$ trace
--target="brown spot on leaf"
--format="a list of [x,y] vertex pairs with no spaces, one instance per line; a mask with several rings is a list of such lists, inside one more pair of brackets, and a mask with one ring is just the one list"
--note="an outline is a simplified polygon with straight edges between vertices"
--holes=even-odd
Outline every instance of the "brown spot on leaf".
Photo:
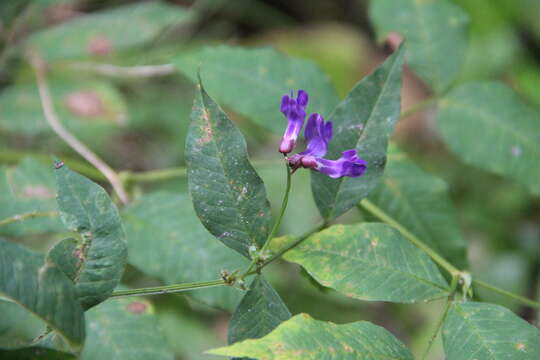
[[105,114],[105,107],[101,98],[99,95],[92,91],[76,91],[68,94],[65,98],[65,104],[69,110],[71,112],[75,115],[83,117],[96,117]]
[[43,199],[47,199],[54,198],[55,196],[53,192],[48,188],[44,186],[40,185],[29,185],[24,188],[22,194],[23,197],[34,198]]
[[203,132],[202,136],[197,141],[199,145],[203,145],[211,141],[213,134],[212,128],[209,119],[209,115],[207,111],[203,109],[202,114],[202,116],[204,124],[202,128],[202,132]]
[[354,351],[353,350],[349,345],[345,344],[344,343],[343,347],[345,351],[350,353]]
[[520,351],[524,351],[525,349],[525,344],[521,343],[517,343],[516,345],[516,349]]
[[109,55],[112,51],[112,45],[110,41],[107,37],[103,36],[94,36],[88,41],[87,50],[90,55],[101,56]]
[[145,312],[147,307],[147,305],[141,302],[135,301],[133,301],[126,306],[127,311],[134,314],[141,314]]

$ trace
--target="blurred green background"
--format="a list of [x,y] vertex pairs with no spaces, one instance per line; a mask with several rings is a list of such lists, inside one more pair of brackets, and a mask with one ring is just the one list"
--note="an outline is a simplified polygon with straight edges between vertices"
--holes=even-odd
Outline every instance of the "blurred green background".
[[[54,181],[47,176],[51,153],[66,160],[74,169],[107,184],[50,130],[43,115],[33,73],[25,58],[27,49],[35,49],[48,64],[47,78],[59,117],[66,126],[116,170],[136,172],[184,166],[184,143],[193,97],[193,82],[181,72],[162,76],[119,75],[113,66],[111,73],[96,64],[129,67],[151,65],[183,64],[183,56],[208,45],[273,46],[288,55],[313,61],[327,74],[341,98],[391,51],[376,40],[368,16],[369,1],[335,0],[235,0],[173,0],[149,6],[147,2],[111,0],[13,0],[0,2],[0,161],[1,167],[0,219],[5,217],[17,206],[20,212],[49,208],[54,201]],[[448,151],[435,130],[433,112],[429,108],[401,120],[393,138],[423,169],[447,181],[467,245],[470,268],[475,276],[498,286],[532,298],[540,299],[540,202],[516,183],[465,165]],[[540,8],[539,0],[453,0],[470,15],[470,42],[461,80],[499,78],[515,89],[531,105],[540,110]],[[438,318],[442,303],[404,305],[359,302],[319,286],[296,266],[282,262],[268,267],[267,275],[293,313],[306,312],[319,319],[341,323],[367,319],[388,329],[411,347],[417,355],[423,350]],[[170,296],[151,297],[162,329],[178,359],[207,359],[202,351],[224,343],[229,312],[212,308],[190,296]],[[284,184],[277,149],[279,136],[251,118],[226,108],[247,139],[250,156],[265,182],[274,211],[278,208]],[[307,171],[295,174],[292,197],[281,232],[299,234],[312,227],[319,217],[311,195]],[[18,226],[3,227],[2,234],[43,252],[60,237],[58,223],[31,222],[23,232]],[[401,109],[406,110],[430,96],[430,91],[410,70],[405,73]],[[186,192],[186,179],[180,177],[159,182],[131,184],[134,195],[157,191]],[[476,295],[483,300],[503,304],[531,322],[537,321],[537,313],[481,290]],[[131,266],[126,273],[125,283],[135,287],[159,283]],[[6,187],[19,184],[23,198],[10,198]],[[346,222],[362,220],[364,214],[354,211],[340,220]],[[444,359],[439,340],[430,359]],[[286,126],[284,121],[271,126],[274,130]],[[24,187],[25,178],[35,179]],[[280,99],[265,99],[274,104]]]

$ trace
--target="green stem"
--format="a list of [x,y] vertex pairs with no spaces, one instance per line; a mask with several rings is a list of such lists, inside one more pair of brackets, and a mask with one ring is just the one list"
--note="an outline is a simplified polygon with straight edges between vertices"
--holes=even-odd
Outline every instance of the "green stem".
[[182,292],[198,289],[227,285],[223,279],[204,282],[199,282],[179,284],[167,286],[162,286],[145,288],[125,290],[115,291],[111,296],[111,298],[121,297],[136,296],[154,295],[161,294],[166,294]]
[[454,275],[452,278],[450,295],[447,298],[445,305],[443,314],[439,320],[437,324],[436,328],[434,332],[430,338],[428,345],[422,357],[422,360],[425,360],[430,351],[433,344],[446,318],[451,304],[458,285],[458,275]]
[[[422,241],[410,232],[403,226],[370,201],[366,199],[361,201],[359,205],[376,217],[395,228],[406,238],[430,256],[434,261],[451,274],[453,278],[460,275],[461,273],[458,269],[447,261]],[[479,280],[473,279],[472,283],[513,299],[524,304],[537,309],[540,309],[540,302],[535,301],[494,286]]]
[[[289,194],[291,189],[291,180],[292,174],[291,170],[287,161],[285,161],[286,175],[286,186],[279,215],[270,232],[264,244],[259,253],[263,255],[268,248],[273,238],[277,232],[282,222],[288,203]],[[246,271],[242,274],[240,278],[242,278],[248,274],[255,267],[257,262],[259,259],[256,257],[254,257]]]
[[166,180],[170,179],[175,178],[185,177],[187,173],[187,169],[184,167],[180,167],[178,168],[172,168],[168,169],[156,170],[149,171],[137,173],[128,173],[127,177],[128,181],[131,181],[137,183],[147,183]]
[[[10,164],[16,164],[28,156],[36,159],[45,164],[52,165],[51,156],[32,152],[20,151],[14,151],[2,149],[0,152],[0,162]],[[105,181],[107,180],[103,174],[91,165],[81,161],[61,156],[61,160],[65,162],[70,168],[94,180],[101,181]]]
[[435,102],[439,99],[436,97],[430,97],[414,105],[408,109],[402,112],[400,116],[401,119],[405,118],[423,109],[434,102]]
[[501,289],[492,285],[476,279],[473,279],[473,284],[484,288],[497,293],[513,299],[518,302],[525,304],[533,308],[540,310],[540,302],[534,301],[525,297],[518,295],[503,289]]
[[[268,259],[260,266],[261,269],[275,260],[279,258],[284,254],[290,250],[297,246],[313,234],[321,230],[327,226],[326,222],[319,225],[307,232],[297,238],[292,242],[284,247],[274,254]],[[250,275],[255,273],[257,271],[252,270],[245,275]]]
[[53,211],[39,212],[34,212],[26,213],[22,214],[18,214],[11,217],[0,220],[0,226],[8,225],[17,222],[39,217],[50,217],[57,216],[59,212]]
[[360,202],[360,206],[365,209],[373,215],[389,225],[390,225],[397,229],[401,234],[415,245],[426,253],[438,264],[453,276],[459,272],[459,270],[442,257],[435,251],[418,238],[399,223],[370,201],[365,199]]

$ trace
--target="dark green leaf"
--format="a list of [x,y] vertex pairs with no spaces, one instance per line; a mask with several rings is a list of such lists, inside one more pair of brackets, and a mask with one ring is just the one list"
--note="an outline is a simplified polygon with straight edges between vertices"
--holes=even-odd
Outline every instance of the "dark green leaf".
[[391,147],[385,172],[381,183],[370,196],[370,200],[414,234],[423,240],[432,248],[442,255],[459,268],[466,267],[465,244],[458,226],[448,192],[448,186],[444,181],[421,170],[400,151],[396,147]]
[[74,255],[82,261],[74,280],[81,305],[86,309],[107,299],[118,284],[123,272],[127,258],[127,247],[124,230],[117,210],[105,190],[85,177],[74,172],[65,165],[56,169],[58,192],[57,200],[61,218],[68,229],[79,233],[83,240],[80,251],[75,254],[66,252],[66,262],[71,263]]
[[269,283],[264,279],[262,275],[257,275],[251,284],[249,289],[236,309],[229,323],[228,336],[228,343],[230,344],[249,339],[254,339],[262,337],[268,334],[281,323],[289,319],[291,315],[288,309],[279,296]]
[[334,125],[334,136],[330,144],[327,159],[337,159],[344,150],[357,149],[360,157],[368,162],[367,172],[362,176],[357,178],[345,178],[333,179],[323,174],[314,172],[312,178],[312,188],[315,200],[323,217],[329,220],[333,219],[355,206],[357,202],[366,197],[369,193],[378,183],[382,175],[386,161],[387,142],[399,117],[400,107],[401,76],[403,61],[403,49],[401,48],[374,72],[359,82],[346,98],[334,111],[329,119]]
[[300,314],[284,322],[269,334],[262,338],[253,340],[246,340],[226,347],[210,350],[211,354],[226,356],[247,356],[261,360],[288,360],[292,359],[305,360],[317,360],[321,359],[334,360],[350,359],[363,360],[383,359],[402,360],[413,360],[413,356],[403,344],[390,333],[383,328],[364,321],[338,325],[333,323],[315,320],[305,314]]
[[540,332],[537,328],[523,320],[504,307],[485,303],[468,302],[464,303],[453,303],[449,311],[443,330],[443,338],[445,351],[449,360],[536,360],[540,358]]
[[[11,168],[0,168],[0,220],[16,216],[37,212],[49,212],[56,211],[56,203],[55,199],[56,187],[52,166],[48,167],[34,159],[30,158],[25,158],[18,166]],[[20,236],[59,231],[63,229],[61,222],[57,216],[52,217],[40,217],[0,227],[0,233],[9,236]]]
[[110,11],[82,16],[32,35],[27,42],[27,46],[34,48],[48,61],[55,61],[88,56],[103,56],[148,42],[159,35],[163,30],[171,26],[185,22],[191,18],[190,13],[177,6],[173,6],[160,1],[150,1],[119,7]]
[[[188,195],[167,193],[153,193],[141,197],[123,211],[129,249],[129,262],[145,273],[158,278],[168,285],[189,282],[212,280],[219,278],[220,270],[225,269],[232,271],[244,268],[248,262],[240,255],[226,247],[215,239],[201,224],[195,214]],[[214,288],[196,290],[190,295],[211,305],[231,310],[238,304],[242,293],[229,287],[216,287]]]
[[284,255],[285,259],[302,265],[316,280],[326,287],[331,287],[348,296],[364,300],[409,303],[434,299],[447,295],[449,291],[448,285],[430,258],[419,249],[406,240],[394,229],[388,225],[377,223],[365,223],[356,225],[336,225],[313,235]]
[[407,55],[407,62],[418,74],[428,84],[438,93],[443,92],[459,75],[467,51],[467,34],[468,16],[462,9],[446,0],[429,1],[407,0],[371,0],[370,18],[374,23],[379,38],[383,39],[391,32],[397,32],[403,34],[406,39]]
[[9,351],[4,351],[0,350],[0,357],[4,360],[67,360],[75,359],[75,356],[64,352],[52,349],[41,347],[31,347]]
[[286,57],[270,48],[262,48],[248,49],[226,46],[219,46],[198,50],[188,53],[184,53],[173,60],[179,71],[190,77],[193,81],[197,81],[197,72],[199,68],[205,80],[205,86],[212,95],[220,102],[247,116],[260,125],[276,133],[282,133],[288,123],[279,110],[282,96],[288,93],[293,89],[305,89],[310,95],[308,108],[310,112],[318,112],[326,115],[333,109],[338,102],[338,97],[328,78],[319,68],[309,61]]
[[68,278],[54,265],[43,261],[42,256],[8,241],[0,240],[0,295],[12,300],[37,316],[53,329],[76,351],[80,348],[84,340],[84,317],[82,309],[77,299],[76,289]]
[[[86,343],[80,358],[82,360],[149,360],[174,360],[174,355],[167,347],[164,337],[159,328],[152,304],[142,298],[131,298],[113,299],[98,305],[87,312],[87,336]],[[180,341],[182,334],[178,334]]]
[[[471,82],[454,89],[441,100],[437,121],[441,133],[449,147],[462,159],[467,163],[492,172],[509,177],[526,186],[535,194],[540,194],[540,167],[536,166],[540,157],[540,114],[529,106],[523,103],[513,91],[501,83],[495,82]],[[482,134],[481,139],[477,134]]]
[[188,182],[195,210],[204,226],[223,243],[249,258],[249,246],[262,247],[269,233],[270,208],[263,182],[249,162],[245,140],[240,132],[216,103],[212,100],[200,83],[200,92],[196,97],[192,114],[192,119],[186,143],[186,159],[188,167]]

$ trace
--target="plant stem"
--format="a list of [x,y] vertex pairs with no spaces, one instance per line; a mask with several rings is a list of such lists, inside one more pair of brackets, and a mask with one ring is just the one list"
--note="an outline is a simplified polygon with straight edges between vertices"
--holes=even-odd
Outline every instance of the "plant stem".
[[[38,153],[23,151],[14,151],[2,149],[0,152],[0,162],[11,164],[16,164],[25,158],[28,157],[34,158],[46,164],[51,165],[51,158],[49,155]],[[62,155],[62,160],[72,169],[96,181],[107,181],[106,177],[94,167],[89,165],[86,163],[75,159],[67,158]]]
[[[287,252],[297,246],[313,234],[321,230],[327,226],[326,222],[319,225],[307,232],[297,238],[292,242],[281,249],[262,264],[260,268],[264,267],[280,257]],[[255,273],[257,271],[252,270],[245,275],[250,275]]]
[[59,212],[53,211],[49,211],[39,212],[35,211],[35,212],[26,213],[22,214],[18,214],[11,217],[0,220],[0,226],[7,225],[17,222],[29,219],[40,217],[50,217],[57,216]]
[[434,96],[425,99],[422,101],[412,106],[408,109],[402,112],[400,116],[401,119],[405,118],[423,109],[434,102],[435,102],[439,99],[438,98]]
[[55,110],[45,74],[45,64],[41,58],[35,53],[29,53],[30,62],[35,72],[43,112],[48,123],[52,130],[74,150],[100,171],[108,179],[119,198],[123,204],[127,204],[129,200],[127,193],[120,178],[116,172],[97,155],[65,128],[61,122]]
[[[401,234],[431,257],[434,261],[451,274],[453,278],[461,274],[460,271],[422,241],[410,232],[403,226],[370,201],[365,199],[358,204],[379,219],[397,229]],[[472,282],[478,286],[483,287],[492,291],[513,299],[524,304],[537,309],[540,309],[540,302],[535,301],[503,289],[498,288],[482,281],[473,278]]]
[[177,72],[176,67],[172,64],[149,65],[137,66],[119,66],[111,64],[83,62],[85,63],[76,63],[68,64],[68,68],[69,68],[79,71],[85,71],[114,78],[124,78],[128,79],[133,78],[144,78],[164,76],[175,74]]
[[428,345],[422,357],[422,360],[425,360],[430,351],[433,344],[445,320],[447,315],[458,285],[458,275],[454,275],[452,278],[451,287],[451,291],[446,300],[443,314],[439,320],[436,327],[435,331],[430,338]]
[[[286,210],[288,203],[289,194],[291,189],[291,179],[292,175],[291,170],[287,161],[285,161],[286,175],[286,187],[283,198],[281,207],[280,212],[264,244],[259,253],[263,255],[267,249],[273,238],[277,232],[280,226]],[[241,279],[250,272],[256,264],[259,259],[256,257],[254,257],[246,271],[241,275]]]
[[513,293],[509,291],[505,290],[484,282],[480,280],[473,279],[472,283],[476,285],[492,291],[505,296],[513,299],[518,302],[525,304],[533,308],[540,310],[540,302],[535,301],[519,295]]
[[141,296],[162,294],[166,294],[182,292],[198,289],[226,285],[224,279],[219,279],[217,280],[202,282],[186,283],[167,286],[163,286],[144,288],[126,290],[122,290],[114,292],[110,297],[111,298],[134,296]]
[[363,199],[360,203],[361,206],[373,215],[389,225],[393,226],[397,230],[406,238],[427,254],[438,264],[453,276],[460,271],[427,245],[394,219],[387,214],[381,209],[367,199]]

